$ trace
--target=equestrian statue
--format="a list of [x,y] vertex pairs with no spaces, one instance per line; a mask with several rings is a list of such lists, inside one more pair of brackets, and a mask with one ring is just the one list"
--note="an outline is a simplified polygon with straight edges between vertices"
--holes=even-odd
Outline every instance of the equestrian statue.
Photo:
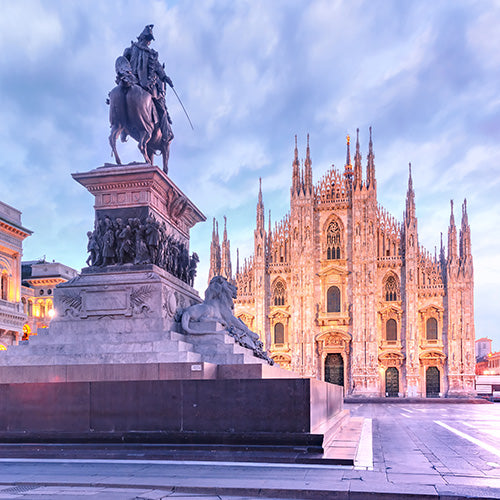
[[174,91],[172,81],[165,73],[164,66],[158,61],[158,53],[149,46],[153,39],[153,25],[147,25],[139,36],[137,42],[131,42],[131,46],[125,49],[123,56],[118,57],[115,64],[117,86],[112,89],[107,101],[110,106],[110,120],[111,130],[109,141],[117,164],[122,164],[116,148],[116,141],[119,135],[123,143],[129,135],[138,142],[138,147],[147,163],[153,164],[153,155],[160,153],[163,158],[163,169],[167,174],[170,145],[174,137],[171,126],[172,122],[167,109],[165,99],[167,83]]

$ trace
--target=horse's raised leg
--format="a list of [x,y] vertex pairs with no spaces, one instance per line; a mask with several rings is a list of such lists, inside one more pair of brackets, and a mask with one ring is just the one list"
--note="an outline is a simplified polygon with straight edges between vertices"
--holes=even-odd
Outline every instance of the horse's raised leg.
[[151,138],[151,133],[148,131],[144,131],[141,135],[138,142],[138,147],[142,154],[147,164],[148,163],[153,164],[153,156],[152,154],[150,158],[147,146]]
[[118,154],[116,147],[116,141],[122,130],[122,127],[120,127],[115,125],[111,127],[111,132],[109,138],[109,142],[112,150],[112,154],[114,155],[116,163],[120,165],[121,164],[121,160]]

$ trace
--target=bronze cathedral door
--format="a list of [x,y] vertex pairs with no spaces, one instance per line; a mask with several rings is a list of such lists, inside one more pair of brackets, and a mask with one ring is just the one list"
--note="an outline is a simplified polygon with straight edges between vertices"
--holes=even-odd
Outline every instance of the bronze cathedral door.
[[390,367],[386,370],[385,377],[385,383],[386,387],[385,391],[386,393],[386,397],[399,397],[399,373],[396,367]]
[[343,359],[341,354],[337,353],[327,354],[325,361],[325,381],[331,383],[339,385],[344,387],[344,364]]
[[438,368],[434,366],[430,366],[432,367],[427,368],[426,375],[426,397],[439,397],[440,389],[440,373]]

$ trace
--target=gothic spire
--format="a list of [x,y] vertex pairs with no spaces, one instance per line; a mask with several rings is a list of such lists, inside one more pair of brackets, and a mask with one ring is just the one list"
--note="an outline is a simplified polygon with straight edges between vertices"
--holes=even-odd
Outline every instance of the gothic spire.
[[353,172],[351,163],[350,150],[350,137],[351,136],[347,135],[346,139],[347,141],[347,145],[346,143],[347,148],[346,153],[346,162],[345,167],[344,176],[349,183],[349,185],[352,180]]
[[300,164],[298,156],[297,135],[295,135],[295,142],[294,157],[293,164],[292,187],[292,194],[298,194],[300,190],[301,185],[300,172]]
[[445,252],[443,242],[443,234],[441,231],[440,236],[440,260],[441,264],[443,264],[445,260]]
[[356,188],[361,188],[362,184],[362,174],[361,157],[359,139],[359,127],[356,130],[357,135],[356,144],[355,162],[354,169],[354,184]]
[[453,205],[453,200],[450,200],[451,209],[450,218],[450,222],[448,230],[448,262],[449,262],[457,258],[457,230],[455,224]]
[[261,178],[259,178],[259,190],[257,207],[256,222],[256,227],[257,231],[264,231],[264,207],[262,195],[262,185]]
[[221,253],[221,270],[220,274],[228,280],[232,280],[232,267],[230,253],[230,243],[227,236],[227,219],[224,214],[224,226],[222,246]]
[[210,265],[208,277],[208,283],[215,276],[221,275],[221,250],[219,242],[218,227],[217,223],[215,218],[213,218],[213,226],[212,239],[210,249]]
[[313,189],[312,174],[312,163],[310,155],[309,134],[307,134],[307,143],[305,164],[305,168],[304,189],[306,194],[312,194]]
[[346,165],[351,165],[350,148],[350,137],[348,134],[346,138],[347,139],[347,143],[346,160]]
[[375,158],[373,151],[372,132],[372,127],[369,127],[370,138],[369,141],[369,149],[367,167],[367,187],[370,188],[370,187],[374,188],[376,187],[375,170],[374,158]]
[[471,256],[470,228],[468,221],[467,206],[467,202],[465,198],[462,207],[462,214],[460,236],[460,259],[466,259]]
[[411,163],[409,163],[409,170],[408,185],[406,201],[406,219],[408,225],[410,220],[415,218],[415,196],[413,188],[412,176],[411,171]]

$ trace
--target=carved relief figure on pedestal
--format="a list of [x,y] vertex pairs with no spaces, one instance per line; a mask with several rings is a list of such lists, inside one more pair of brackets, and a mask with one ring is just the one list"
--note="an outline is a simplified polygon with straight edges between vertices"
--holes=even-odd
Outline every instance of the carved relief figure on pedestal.
[[194,279],[199,259],[195,252],[190,257],[186,245],[166,234],[166,224],[160,224],[151,216],[145,217],[142,222],[140,218],[129,218],[127,225],[120,216],[114,219],[108,216],[97,219],[95,231],[87,233],[88,239],[87,250],[90,254],[86,263],[91,267],[131,264],[139,265],[146,264],[154,264],[162,268],[191,286],[193,286]]

